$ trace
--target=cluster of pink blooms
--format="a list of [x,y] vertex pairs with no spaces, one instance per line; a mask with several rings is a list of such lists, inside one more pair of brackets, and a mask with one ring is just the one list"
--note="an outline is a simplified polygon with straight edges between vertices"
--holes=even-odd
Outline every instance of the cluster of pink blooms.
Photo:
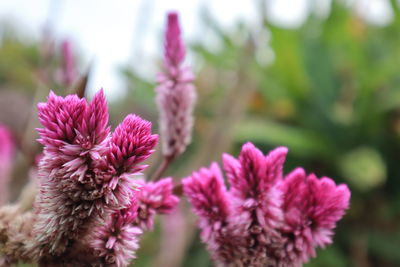
[[[157,142],[157,136],[151,134],[151,124],[135,115],[128,115],[112,134],[108,125],[108,111],[103,91],[99,91],[90,103],[74,95],[63,97],[50,93],[47,102],[38,105],[40,122],[45,128],[38,129],[40,136],[39,142],[44,145],[43,155],[39,163],[39,190],[31,217],[33,228],[26,233],[26,239],[21,246],[28,258],[45,266],[55,264],[89,261],[89,263],[114,264],[124,267],[132,259],[137,248],[137,236],[141,233],[140,226],[153,224],[155,212],[166,213],[171,211],[179,200],[172,193],[172,183],[170,178],[154,183],[135,182],[134,176],[146,167],[139,164],[150,156]],[[6,262],[12,263],[18,260],[6,254]],[[142,213],[149,214],[142,223]],[[81,256],[87,254],[92,256],[83,260]]]
[[[158,138],[151,130],[151,123],[133,114],[128,115],[112,132],[108,122],[109,116],[107,103],[102,89],[94,97],[90,103],[74,94],[63,97],[50,93],[47,102],[38,104],[39,120],[43,127],[38,130],[40,136],[39,141],[44,147],[38,166],[38,190],[32,210],[24,210],[17,204],[0,207],[0,266],[8,266],[19,262],[36,263],[40,266],[128,266],[135,257],[143,232],[153,229],[156,214],[169,214],[177,205],[180,199],[173,194],[175,188],[171,177],[158,180],[162,173],[152,182],[147,181],[142,173],[146,166],[142,164],[154,151]],[[284,177],[282,171],[287,151],[286,147],[277,148],[265,156],[251,144],[247,143],[243,146],[239,159],[224,154],[224,168],[231,186],[229,191],[225,186],[221,171],[216,163],[193,174],[182,182],[184,191],[199,218],[201,236],[217,265],[226,266],[299,266],[315,256],[317,247],[323,247],[332,242],[333,230],[349,205],[350,193],[346,185],[337,185],[329,178],[317,178],[314,174],[306,175],[303,169],[296,169]],[[160,113],[160,132],[162,137],[164,157],[172,159],[183,153],[190,141],[193,124],[192,112],[196,96],[192,74],[188,68],[181,66],[185,56],[185,49],[181,39],[177,13],[169,13],[165,38],[165,72],[158,77],[157,102]],[[0,126],[0,205],[3,202],[10,174],[13,148],[9,133]],[[64,44],[65,70],[64,82],[69,85],[73,80],[73,63],[68,42]]]
[[138,240],[143,231],[152,230],[154,222],[154,216],[157,214],[167,214],[171,212],[179,202],[179,198],[171,194],[173,187],[171,178],[166,178],[154,183],[152,182],[145,183],[144,181],[138,181],[139,188],[134,192],[135,198],[131,199],[130,206],[121,210],[114,212],[107,222],[101,226],[96,228],[89,238],[96,255],[103,258],[103,263],[116,263],[117,266],[127,266],[131,259],[135,258],[135,252],[138,248]]
[[330,178],[324,177],[319,179],[313,174],[307,175],[303,169],[297,168],[284,177],[282,172],[287,152],[286,148],[282,147],[275,149],[265,156],[252,143],[247,143],[243,147],[238,160],[226,153],[223,157],[224,168],[230,184],[229,190],[225,187],[223,177],[220,169],[215,162],[208,168],[203,168],[183,180],[184,192],[193,206],[194,211],[198,216],[202,239],[207,245],[212,257],[219,266],[300,266],[316,255],[316,247],[324,247],[332,242],[333,230],[349,206],[350,192],[346,185],[336,185]]

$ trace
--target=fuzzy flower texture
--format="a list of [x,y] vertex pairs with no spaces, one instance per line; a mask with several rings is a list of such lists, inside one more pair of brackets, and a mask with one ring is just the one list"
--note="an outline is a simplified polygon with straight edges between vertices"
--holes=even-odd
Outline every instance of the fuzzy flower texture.
[[[161,213],[168,213],[177,203],[177,198],[172,195],[172,180],[164,179],[155,184],[134,181],[134,177],[147,166],[139,165],[152,154],[157,141],[157,136],[151,133],[151,123],[146,121],[135,115],[128,115],[112,134],[108,125],[108,110],[103,91],[99,91],[90,103],[74,95],[63,97],[50,93],[47,102],[38,105],[40,122],[45,128],[38,129],[40,136],[39,142],[44,145],[43,156],[39,164],[40,191],[35,201],[33,215],[33,228],[24,246],[32,261],[44,266],[71,264],[75,266],[97,265],[106,266],[127,266],[138,248],[138,238],[142,231],[140,212],[154,215],[161,206]],[[153,216],[145,219],[145,225],[152,225]]]
[[191,133],[193,126],[193,109],[196,98],[196,93],[195,88],[192,83],[194,78],[190,68],[181,65],[185,57],[185,47],[180,35],[181,33],[177,13],[172,12],[168,14],[167,27],[165,34],[164,72],[158,75],[158,85],[156,89],[156,100],[160,115],[160,130],[162,141],[163,154],[167,157],[173,158],[184,152],[191,139]]
[[208,249],[218,266],[301,266],[311,258],[316,256],[316,247],[324,247],[332,242],[333,230],[349,206],[350,192],[346,185],[336,185],[332,179],[326,177],[318,178],[313,174],[307,175],[302,168],[298,168],[283,177],[282,171],[287,151],[285,147],[279,147],[265,156],[252,143],[248,143],[243,146],[238,159],[226,154],[223,157],[224,168],[231,186],[229,190],[225,187],[223,177],[220,169],[215,162],[208,168],[202,168],[183,181],[184,191],[193,206],[194,211],[198,216],[202,239],[207,245]]

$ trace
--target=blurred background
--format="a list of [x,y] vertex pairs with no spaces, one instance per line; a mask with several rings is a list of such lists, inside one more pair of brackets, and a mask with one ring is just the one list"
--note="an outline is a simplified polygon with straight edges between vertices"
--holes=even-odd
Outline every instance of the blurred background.
[[[305,266],[400,266],[400,3],[395,0],[291,0],[219,1],[204,0],[188,1],[135,0],[113,1],[1,0],[0,5],[0,123],[11,129],[18,151],[15,159],[11,192],[12,198],[16,199],[27,180],[29,170],[35,163],[35,156],[40,149],[36,141],[36,102],[44,101],[50,89],[59,94],[75,93],[84,94],[89,98],[103,86],[109,99],[111,122],[114,126],[129,113],[135,113],[153,122],[156,132],[158,115],[154,101],[155,74],[161,70],[163,47],[162,38],[166,12],[172,10],[179,11],[188,54],[186,64],[193,67],[199,96],[195,114],[196,118],[193,141],[189,148],[166,172],[178,179],[213,161],[219,161],[222,151],[237,155],[243,142],[251,141],[265,152],[277,146],[287,146],[289,150],[285,173],[300,165],[319,176],[330,176],[338,183],[348,183],[352,192],[351,208],[338,226],[333,245],[318,252],[318,257]],[[168,219],[161,218],[154,231],[144,236],[135,266],[212,266],[193,226],[195,218],[183,222],[179,212]],[[174,244],[165,232],[171,220],[184,225],[174,236]],[[156,153],[150,160],[150,164],[158,164],[160,155]]]

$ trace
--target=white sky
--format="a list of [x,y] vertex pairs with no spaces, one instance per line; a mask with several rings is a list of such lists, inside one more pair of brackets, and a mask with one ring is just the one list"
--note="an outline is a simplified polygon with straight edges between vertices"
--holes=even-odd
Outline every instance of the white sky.
[[[240,1],[234,0],[103,0],[0,0],[0,19],[15,21],[26,33],[40,39],[46,20],[51,20],[52,29],[58,41],[69,38],[84,57],[86,64],[93,60],[94,64],[93,74],[90,83],[91,93],[103,87],[109,97],[117,97],[121,95],[123,84],[117,70],[118,66],[127,63],[134,65],[140,72],[151,76],[156,74],[155,61],[160,54],[162,46],[160,35],[163,30],[165,15],[169,10],[175,10],[179,12],[185,40],[191,40],[202,37],[199,14],[200,7],[207,6],[211,12],[224,27],[231,27],[239,18],[251,24],[257,19],[255,0]],[[328,12],[330,0],[268,0],[269,6],[267,14],[274,23],[287,27],[295,27],[303,22],[307,16],[310,2],[316,3],[321,14]],[[355,3],[355,9],[373,23],[378,24],[384,24],[389,22],[392,16],[387,0],[346,0]]]

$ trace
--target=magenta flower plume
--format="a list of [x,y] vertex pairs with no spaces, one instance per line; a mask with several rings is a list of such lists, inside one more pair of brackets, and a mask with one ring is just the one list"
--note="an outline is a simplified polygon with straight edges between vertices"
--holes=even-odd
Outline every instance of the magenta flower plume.
[[143,120],[139,117],[135,115],[128,115],[120,125],[114,131],[111,142],[111,152],[109,155],[109,160],[117,170],[130,173],[136,173],[143,170],[146,166],[139,166],[137,164],[147,159],[153,152],[158,139],[157,135],[151,135],[151,123]]
[[191,134],[193,126],[193,118],[192,114],[196,97],[196,91],[192,84],[193,80],[193,75],[189,68],[181,66],[185,56],[185,48],[180,36],[180,30],[177,13],[169,13],[168,18],[167,27],[165,35],[165,60],[164,65],[165,69],[164,73],[160,74],[158,80],[158,85],[156,89],[157,96],[156,99],[160,115],[159,123],[162,140],[163,154],[168,157],[174,157],[184,152],[191,139]]
[[174,12],[170,12],[168,15],[167,28],[165,34],[165,62],[167,66],[176,67],[180,65],[184,59],[185,55],[185,47],[183,42],[180,37],[181,33],[179,22],[178,14]]
[[14,155],[15,146],[10,132],[7,127],[0,124],[0,205],[5,203],[8,199],[8,188],[11,177],[12,166],[13,164],[12,160]]
[[154,223],[154,216],[157,214],[169,214],[177,205],[179,201],[179,198],[173,194],[173,183],[171,178],[164,178],[159,181],[155,182],[139,182],[140,186],[140,189],[137,195],[138,203],[139,206],[138,211],[138,215],[136,219],[134,224],[138,226],[144,230],[152,230]]
[[221,173],[215,162],[209,169],[202,169],[183,181],[184,192],[193,206],[194,212],[199,216],[199,226],[202,231],[202,238],[216,263],[223,266],[298,266],[308,261],[310,257],[315,257],[315,247],[324,247],[331,242],[336,222],[341,219],[349,205],[350,193],[346,185],[337,185],[329,178],[318,179],[313,175],[306,177],[304,171],[296,170],[283,179],[283,167],[288,149],[283,147],[277,148],[265,156],[252,143],[248,143],[243,146],[238,160],[226,153],[223,158],[225,171],[231,186],[229,192],[225,187]]
[[119,267],[128,266],[131,260],[135,258],[135,253],[139,247],[139,238],[142,233],[141,229],[132,225],[137,216],[138,206],[134,198],[131,204],[128,208],[117,211],[110,216],[107,222],[97,227],[90,235],[90,247],[94,250],[93,254],[95,255],[100,266],[115,266]]
[[262,229],[269,230],[273,229],[278,225],[282,218],[282,211],[280,210],[281,200],[281,194],[277,187],[277,183],[282,177],[283,166],[287,153],[287,149],[283,147],[278,148],[272,151],[265,157],[252,143],[248,143],[243,146],[238,160],[227,154],[224,155],[224,166],[231,184],[231,193],[235,200],[235,209],[241,213],[247,213],[249,218],[256,218],[256,220],[248,223],[255,223],[254,228],[262,227]]
[[292,263],[299,265],[306,262],[312,257],[316,256],[315,247],[324,247],[332,242],[333,230],[336,226],[336,222],[342,218],[345,210],[349,208],[350,192],[346,185],[341,185],[337,186],[330,178],[325,177],[318,179],[313,173],[307,177],[303,169],[299,168],[291,172],[282,183],[282,189],[284,197],[284,202],[282,208],[284,212],[284,223],[281,230],[283,243],[283,249],[282,262],[287,264],[287,260]]
[[213,163],[209,168],[201,168],[198,172],[194,172],[191,177],[185,178],[182,182],[185,194],[188,198],[193,207],[194,212],[199,218],[198,224],[201,231],[201,235],[202,241],[206,243],[213,259],[220,264],[226,264],[235,262],[234,255],[237,255],[237,249],[240,249],[239,243],[233,232],[233,230],[230,226],[230,218],[232,214],[232,203],[230,194],[228,193],[224,183],[221,171],[217,164]]
[[36,255],[62,255],[71,243],[81,239],[95,223],[108,214],[129,206],[132,198],[132,189],[136,186],[131,176],[145,167],[138,165],[152,153],[157,140],[157,135],[151,135],[151,124],[136,116],[130,115],[120,124],[111,137],[108,122],[108,110],[103,91],[99,91],[90,104],[74,95],[63,98],[50,93],[47,103],[39,104],[39,119],[44,128],[38,130],[40,134],[40,141],[44,146],[44,153],[39,165],[40,187],[40,192],[35,204],[37,219],[34,230],[36,242]]

